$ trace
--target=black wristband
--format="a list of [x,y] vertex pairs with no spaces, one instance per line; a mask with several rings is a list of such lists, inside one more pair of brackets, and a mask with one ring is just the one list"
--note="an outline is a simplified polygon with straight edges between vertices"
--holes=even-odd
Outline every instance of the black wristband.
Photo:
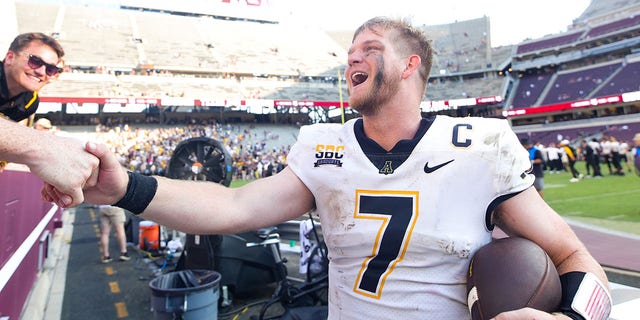
[[145,210],[154,197],[158,186],[157,181],[155,178],[132,172],[128,172],[129,180],[125,195],[116,203],[113,205],[129,211],[136,215],[138,215]]
[[582,272],[575,271],[566,273],[560,276],[560,278],[562,289],[562,298],[559,311],[563,314],[575,320],[584,320],[586,319],[572,309],[571,305],[580,285],[580,284],[586,273]]

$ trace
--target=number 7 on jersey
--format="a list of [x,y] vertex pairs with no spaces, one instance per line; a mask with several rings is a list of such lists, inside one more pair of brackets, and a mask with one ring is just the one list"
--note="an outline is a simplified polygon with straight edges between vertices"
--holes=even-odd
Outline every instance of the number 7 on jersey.
[[354,218],[359,219],[381,220],[381,225],[377,232],[371,255],[363,261],[354,286],[354,291],[365,296],[377,299],[381,296],[385,281],[396,265],[403,259],[418,216],[418,191],[363,190],[357,190]]

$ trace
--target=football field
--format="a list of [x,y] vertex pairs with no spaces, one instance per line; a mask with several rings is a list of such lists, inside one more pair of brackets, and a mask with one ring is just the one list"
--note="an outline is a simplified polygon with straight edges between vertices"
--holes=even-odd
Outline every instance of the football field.
[[640,235],[640,177],[634,172],[628,172],[625,166],[625,176],[610,175],[606,166],[601,167],[603,178],[587,178],[584,162],[577,162],[576,169],[586,176],[578,182],[569,182],[571,175],[567,172],[552,174],[545,172],[544,183],[545,181],[544,198],[548,204],[564,217],[606,228]]

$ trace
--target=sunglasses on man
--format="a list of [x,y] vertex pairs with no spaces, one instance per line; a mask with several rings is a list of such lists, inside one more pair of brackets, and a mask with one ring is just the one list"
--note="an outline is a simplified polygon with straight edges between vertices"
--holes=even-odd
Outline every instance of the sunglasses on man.
[[35,70],[36,69],[38,69],[44,65],[47,76],[51,77],[56,75],[57,74],[62,73],[63,69],[56,66],[55,65],[44,62],[41,58],[32,54],[26,53],[22,53],[22,55],[27,56],[28,56],[28,61],[27,65],[31,68]]

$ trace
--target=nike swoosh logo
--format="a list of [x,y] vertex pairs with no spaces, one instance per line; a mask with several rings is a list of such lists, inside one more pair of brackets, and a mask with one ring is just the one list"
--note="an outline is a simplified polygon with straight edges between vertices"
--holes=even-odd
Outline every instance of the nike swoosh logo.
[[425,173],[431,173],[437,170],[454,161],[456,159],[452,159],[452,160],[445,162],[435,166],[431,167],[428,166],[428,162],[425,164],[424,169]]

